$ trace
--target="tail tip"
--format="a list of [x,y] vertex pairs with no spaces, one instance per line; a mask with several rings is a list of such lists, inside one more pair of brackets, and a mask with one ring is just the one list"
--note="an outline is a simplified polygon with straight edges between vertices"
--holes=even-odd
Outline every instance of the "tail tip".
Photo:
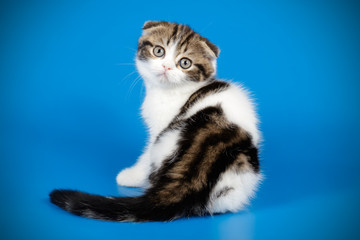
[[54,189],[49,195],[51,203],[52,203],[64,209],[66,209],[66,207],[69,203],[69,200],[71,200],[71,195],[72,197],[75,193],[76,195],[76,191],[70,190]]

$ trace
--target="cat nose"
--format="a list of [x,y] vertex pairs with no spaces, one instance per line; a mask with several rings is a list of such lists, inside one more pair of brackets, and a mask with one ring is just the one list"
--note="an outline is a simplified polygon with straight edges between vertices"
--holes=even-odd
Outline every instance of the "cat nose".
[[171,70],[171,67],[167,66],[163,64],[162,65],[165,70]]

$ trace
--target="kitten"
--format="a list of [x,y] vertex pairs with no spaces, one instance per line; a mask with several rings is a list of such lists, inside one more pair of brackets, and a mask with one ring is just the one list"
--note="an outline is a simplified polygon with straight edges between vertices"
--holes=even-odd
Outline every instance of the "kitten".
[[252,103],[245,90],[234,84],[215,79],[216,69],[216,61],[220,50],[208,40],[192,30],[189,26],[161,21],[147,21],[143,27],[143,33],[139,40],[136,61],[137,68],[144,80],[146,88],[146,96],[142,106],[142,115],[148,127],[150,136],[147,146],[135,165],[120,172],[116,178],[119,185],[147,188],[144,195],[136,197],[106,197],[69,190],[55,190],[50,194],[51,202],[76,215],[97,219],[126,222],[168,221],[183,217],[198,216],[228,212],[236,212],[243,208],[254,194],[261,177],[258,158],[258,149],[260,134],[257,128],[258,120]]

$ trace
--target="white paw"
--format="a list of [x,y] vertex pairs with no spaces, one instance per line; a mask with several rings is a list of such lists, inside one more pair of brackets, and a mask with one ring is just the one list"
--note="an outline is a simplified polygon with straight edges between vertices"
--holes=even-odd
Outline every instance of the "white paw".
[[147,176],[145,172],[140,169],[136,168],[127,168],[121,171],[120,171],[116,178],[117,184],[119,185],[131,187],[141,187],[145,185],[147,181]]

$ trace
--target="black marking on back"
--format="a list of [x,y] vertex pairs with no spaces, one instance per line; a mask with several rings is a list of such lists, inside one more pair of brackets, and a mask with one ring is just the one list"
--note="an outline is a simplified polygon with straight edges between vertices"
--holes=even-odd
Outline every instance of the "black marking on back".
[[181,116],[185,114],[187,110],[191,107],[197,102],[202,99],[211,94],[220,92],[226,89],[230,86],[228,83],[222,81],[218,81],[214,80],[209,84],[201,88],[191,95],[187,101],[182,107],[178,116]]
[[227,89],[230,85],[227,83],[222,81],[212,80],[209,84],[201,88],[192,94],[181,108],[179,112],[165,129],[157,136],[156,141],[157,142],[162,135],[169,130],[174,129],[178,126],[177,125],[181,124],[181,117],[182,117],[186,114],[187,110],[193,106],[196,103],[207,96],[211,95],[211,94],[220,92]]

